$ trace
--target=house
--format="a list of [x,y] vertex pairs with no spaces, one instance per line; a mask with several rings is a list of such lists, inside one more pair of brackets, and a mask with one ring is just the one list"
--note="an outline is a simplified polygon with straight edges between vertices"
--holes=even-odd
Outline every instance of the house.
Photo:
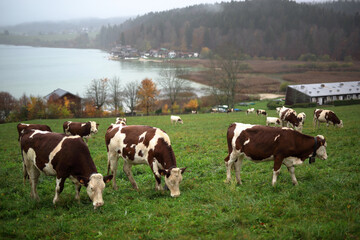
[[58,88],[49,94],[44,97],[44,99],[48,102],[52,102],[58,104],[64,105],[65,104],[65,100],[68,100],[69,102],[70,107],[70,111],[76,115],[79,115],[81,111],[81,97],[80,97],[69,92],[65,90]]
[[360,99],[360,81],[351,81],[349,82],[342,82],[324,83],[308,84],[294,85],[290,85],[287,87],[285,101],[285,105],[292,105],[296,103],[307,103],[312,102],[321,105],[337,100]]

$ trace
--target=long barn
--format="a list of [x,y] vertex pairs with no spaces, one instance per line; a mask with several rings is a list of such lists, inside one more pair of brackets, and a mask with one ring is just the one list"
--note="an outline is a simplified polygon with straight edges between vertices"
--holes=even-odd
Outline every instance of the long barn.
[[286,90],[285,105],[292,105],[296,103],[309,103],[311,102],[319,104],[317,105],[322,105],[335,100],[339,100],[360,99],[360,81],[352,81],[348,82],[343,82],[323,83],[309,84],[293,85],[289,85]]

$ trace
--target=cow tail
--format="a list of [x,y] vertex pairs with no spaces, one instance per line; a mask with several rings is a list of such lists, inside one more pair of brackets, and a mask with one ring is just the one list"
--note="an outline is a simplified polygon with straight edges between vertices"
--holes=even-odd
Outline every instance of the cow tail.
[[29,177],[26,167],[25,163],[23,161],[23,184],[26,185],[26,180],[30,178]]
[[110,167],[110,161],[108,157],[108,161],[107,168],[108,166],[107,171],[107,175],[109,175]]

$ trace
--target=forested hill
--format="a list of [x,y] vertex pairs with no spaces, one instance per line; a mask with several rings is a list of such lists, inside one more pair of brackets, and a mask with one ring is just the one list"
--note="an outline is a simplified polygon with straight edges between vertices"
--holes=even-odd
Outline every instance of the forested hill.
[[141,50],[163,47],[175,50],[200,52],[205,47],[215,51],[220,46],[231,44],[236,47],[244,53],[251,56],[296,59],[302,54],[311,53],[321,56],[328,55],[334,59],[340,60],[347,56],[351,56],[355,59],[360,59],[360,1],[343,1],[312,4],[298,3],[294,1],[280,0],[251,0],[253,1],[225,2],[214,4],[204,4],[162,12],[150,13],[127,21],[120,25],[102,27],[97,39],[99,47],[108,49],[117,44],[129,44]]

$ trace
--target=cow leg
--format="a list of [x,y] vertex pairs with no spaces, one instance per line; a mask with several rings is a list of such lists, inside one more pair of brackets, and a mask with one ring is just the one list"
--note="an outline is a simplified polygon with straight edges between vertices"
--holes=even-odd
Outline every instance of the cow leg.
[[138,190],[138,187],[133,177],[131,169],[132,165],[125,160],[124,163],[123,170],[127,176],[132,185],[134,189]]
[[75,199],[79,201],[80,201],[80,196],[81,184],[77,183],[73,183],[75,184],[75,193],[76,191],[75,195]]
[[236,160],[234,164],[235,168],[235,172],[236,178],[238,184],[242,184],[241,178],[240,175],[242,164],[243,158],[245,157],[241,156],[239,158],[238,156],[237,162]]
[[[163,190],[163,187],[161,185],[161,174],[160,176],[158,169],[159,171],[158,165],[157,165],[158,163],[155,159],[150,166],[152,170],[156,181],[156,185],[155,189],[159,191],[159,190]],[[166,187],[166,184],[165,185]]]
[[108,173],[110,167],[111,173],[113,176],[112,180],[113,182],[113,189],[117,190],[118,188],[116,182],[116,173],[118,165],[118,158],[117,154],[115,154],[109,151],[108,154]]
[[283,158],[282,160],[280,157],[275,157],[274,162],[273,177],[272,182],[272,186],[275,186],[276,180],[277,182],[277,178],[280,173],[281,166],[282,162]]
[[56,182],[55,195],[53,201],[54,206],[59,199],[59,196],[61,192],[62,192],[64,187],[64,183],[66,178],[56,178]]
[[37,191],[37,185],[40,174],[40,172],[35,166],[31,158],[32,158],[32,153],[29,153],[31,151],[29,150],[28,154],[31,156],[29,157],[24,151],[23,154],[23,170],[27,172],[25,173],[24,171],[24,181],[26,174],[29,178],[31,187],[31,192],[30,194],[31,198],[38,200],[39,200],[39,197]]
[[228,155],[225,159],[225,164],[227,172],[226,175],[227,175],[226,180],[225,182],[228,183],[231,181],[231,170],[232,166],[237,159],[237,155],[236,157],[234,151],[232,151],[231,154]]
[[287,168],[291,176],[293,185],[298,185],[298,184],[295,174],[295,168],[292,161],[286,161],[286,158],[283,163],[284,163],[284,164]]

